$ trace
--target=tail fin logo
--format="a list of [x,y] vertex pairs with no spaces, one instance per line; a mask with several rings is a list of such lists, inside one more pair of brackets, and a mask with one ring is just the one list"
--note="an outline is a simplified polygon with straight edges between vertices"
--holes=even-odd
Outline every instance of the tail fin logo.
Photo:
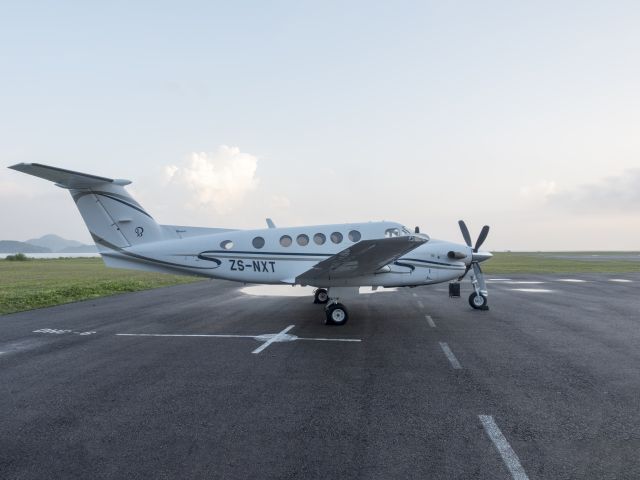
[[135,232],[138,238],[143,236],[144,228],[142,227],[137,227],[135,228]]

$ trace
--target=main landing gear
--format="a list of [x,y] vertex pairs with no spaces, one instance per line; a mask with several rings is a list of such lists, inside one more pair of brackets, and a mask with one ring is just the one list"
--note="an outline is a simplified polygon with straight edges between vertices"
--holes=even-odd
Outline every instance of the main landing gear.
[[325,323],[327,325],[336,325],[338,326],[346,324],[348,320],[348,313],[346,307],[340,303],[329,303],[325,309],[326,318]]
[[325,304],[329,301],[329,296],[327,290],[322,288],[320,288],[314,291],[314,304]]
[[314,304],[321,304],[325,305],[325,325],[333,325],[340,326],[347,323],[349,316],[346,308],[339,300],[349,296],[357,295],[358,287],[331,287],[330,289],[320,288],[316,289],[314,293]]

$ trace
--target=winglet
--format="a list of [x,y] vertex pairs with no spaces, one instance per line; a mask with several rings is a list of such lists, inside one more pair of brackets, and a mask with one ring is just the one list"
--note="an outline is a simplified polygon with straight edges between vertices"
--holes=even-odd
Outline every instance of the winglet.
[[272,219],[270,218],[266,218],[267,227],[271,229],[276,228],[276,226]]
[[59,168],[36,163],[21,163],[8,167],[8,168],[28,174],[54,182],[58,186],[69,189],[82,189],[104,184],[111,184],[123,186],[130,184],[130,180],[117,179],[113,179]]

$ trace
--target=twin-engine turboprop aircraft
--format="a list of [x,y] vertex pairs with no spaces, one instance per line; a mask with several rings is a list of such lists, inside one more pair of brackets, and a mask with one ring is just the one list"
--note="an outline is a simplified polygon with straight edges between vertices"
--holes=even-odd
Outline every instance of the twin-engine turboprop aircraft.
[[278,228],[268,219],[269,228],[252,230],[190,227],[158,224],[144,208],[132,198],[124,188],[131,181],[101,177],[34,163],[20,163],[9,168],[52,181],[59,187],[69,190],[107,267],[111,267],[210,277],[246,283],[305,285],[315,286],[315,303],[325,304],[326,324],[343,325],[349,318],[344,299],[357,294],[360,286],[383,287],[419,286],[459,280],[469,274],[473,287],[469,302],[474,309],[488,309],[488,293],[479,263],[491,258],[491,253],[479,251],[489,231],[489,226],[484,226],[473,248],[469,232],[463,220],[459,223],[466,245],[433,239],[419,232],[418,227],[413,232],[400,224],[388,221],[282,228]]

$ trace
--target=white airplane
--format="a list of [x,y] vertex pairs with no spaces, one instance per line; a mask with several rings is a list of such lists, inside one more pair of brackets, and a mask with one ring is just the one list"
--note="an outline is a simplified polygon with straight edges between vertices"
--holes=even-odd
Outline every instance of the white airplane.
[[419,232],[418,226],[413,232],[400,224],[388,221],[279,228],[268,218],[266,229],[242,230],[161,225],[123,188],[131,181],[90,175],[35,163],[20,163],[9,168],[51,181],[70,192],[106,265],[110,267],[209,277],[245,283],[303,285],[316,287],[314,303],[326,304],[326,325],[344,325],[348,319],[347,309],[340,301],[358,294],[359,286],[384,287],[413,287],[460,280],[469,273],[473,289],[469,302],[474,309],[488,310],[488,294],[480,263],[492,257],[491,253],[478,250],[489,233],[489,227],[484,225],[474,247],[465,222],[459,222],[466,245],[433,239]]

